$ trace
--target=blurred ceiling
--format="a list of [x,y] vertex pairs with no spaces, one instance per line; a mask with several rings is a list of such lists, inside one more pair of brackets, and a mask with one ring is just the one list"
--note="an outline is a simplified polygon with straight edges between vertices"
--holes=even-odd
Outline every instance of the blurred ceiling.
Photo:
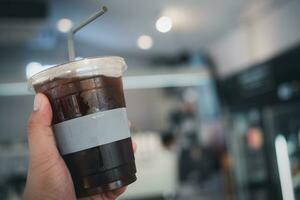
[[[42,41],[44,37],[51,42],[51,37],[62,37],[62,33],[57,32],[56,27],[57,21],[62,18],[69,18],[76,24],[97,10],[101,5],[107,5],[109,12],[100,19],[76,35],[76,40],[97,46],[110,51],[123,52],[134,54],[142,53],[151,55],[160,54],[172,54],[183,51],[196,51],[203,50],[240,23],[242,18],[250,9],[252,5],[258,2],[271,2],[280,0],[228,0],[224,1],[216,0],[123,0],[105,0],[101,1],[97,0],[50,0],[45,2],[48,4],[48,18],[44,19],[37,19],[15,20],[11,21],[1,18],[0,25],[0,43],[16,43],[35,40]],[[173,19],[173,27],[171,31],[167,33],[161,33],[155,30],[155,22],[161,15],[167,15]],[[147,51],[142,51],[137,47],[136,42],[137,38],[143,34],[149,35],[153,38],[154,44],[153,48]]]

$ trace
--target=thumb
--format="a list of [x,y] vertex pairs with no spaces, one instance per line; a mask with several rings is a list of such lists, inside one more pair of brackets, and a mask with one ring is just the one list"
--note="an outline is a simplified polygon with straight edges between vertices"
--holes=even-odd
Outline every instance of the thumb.
[[45,164],[55,157],[55,159],[59,158],[59,153],[57,149],[53,132],[51,127],[52,113],[51,107],[49,102],[46,96],[40,93],[35,96],[34,105],[33,111],[30,117],[28,124],[28,136],[29,152],[30,166],[39,166]]

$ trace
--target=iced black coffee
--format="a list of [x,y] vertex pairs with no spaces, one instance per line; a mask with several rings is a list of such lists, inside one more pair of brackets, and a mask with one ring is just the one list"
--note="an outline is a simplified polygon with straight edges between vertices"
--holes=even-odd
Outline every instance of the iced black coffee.
[[103,57],[97,58],[84,59],[77,61],[71,62],[48,69],[37,74],[29,80],[30,84],[36,92],[43,93],[48,97],[52,107],[53,115],[52,124],[59,150],[71,174],[76,192],[78,197],[83,197],[120,188],[129,184],[136,180],[136,170],[129,129],[122,83],[122,74],[127,67],[123,59],[119,57]]

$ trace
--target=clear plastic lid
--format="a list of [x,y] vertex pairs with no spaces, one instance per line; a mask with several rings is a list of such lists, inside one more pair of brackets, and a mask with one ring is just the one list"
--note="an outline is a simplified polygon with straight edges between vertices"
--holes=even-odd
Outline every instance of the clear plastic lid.
[[119,57],[112,56],[110,57],[103,57],[87,58],[58,65],[44,70],[36,74],[29,78],[28,83],[31,88],[34,85],[42,83],[48,81],[50,81],[56,78],[66,78],[79,77],[92,76],[101,75],[113,77],[120,77],[127,68],[127,66],[123,58]]

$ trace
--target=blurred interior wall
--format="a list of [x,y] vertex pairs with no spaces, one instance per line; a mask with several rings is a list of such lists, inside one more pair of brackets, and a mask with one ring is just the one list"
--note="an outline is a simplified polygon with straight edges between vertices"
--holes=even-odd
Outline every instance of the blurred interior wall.
[[128,116],[130,121],[132,122],[132,126],[135,130],[139,132],[143,131],[157,131],[159,132],[168,128],[168,123],[167,125],[169,115],[170,111],[180,104],[179,100],[168,96],[163,93],[163,90],[158,88],[159,89],[143,89],[129,90],[125,90],[125,95],[128,112]]
[[0,143],[5,142],[9,142],[26,141],[27,124],[26,124],[33,105],[33,96],[26,96],[18,97],[20,96],[16,96],[14,97],[0,97],[0,120],[1,124],[0,129]]
[[210,49],[210,53],[215,61],[217,66],[217,70],[220,76],[226,76],[243,69],[258,62],[265,60],[299,43],[300,41],[300,1],[296,0],[289,0],[287,1],[281,1],[281,3],[268,9],[262,9],[258,12],[254,12],[251,16],[249,16],[234,30],[212,45]]

